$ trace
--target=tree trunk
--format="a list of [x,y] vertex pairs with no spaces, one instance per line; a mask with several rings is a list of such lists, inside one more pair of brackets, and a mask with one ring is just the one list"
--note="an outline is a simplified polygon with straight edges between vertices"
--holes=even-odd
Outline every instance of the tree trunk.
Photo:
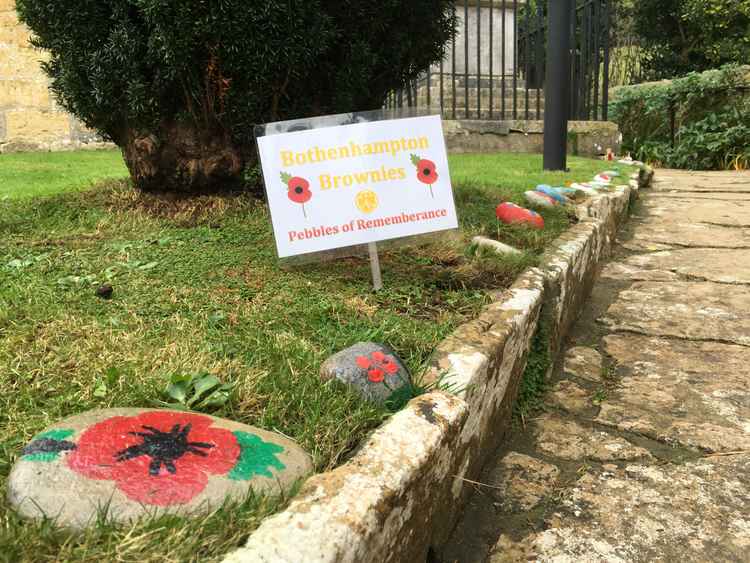
[[202,130],[191,124],[169,122],[162,124],[157,133],[132,130],[126,131],[121,146],[125,161],[135,185],[144,191],[157,192],[178,192],[188,194],[236,188],[241,186],[245,160],[239,148],[233,144],[227,132]]

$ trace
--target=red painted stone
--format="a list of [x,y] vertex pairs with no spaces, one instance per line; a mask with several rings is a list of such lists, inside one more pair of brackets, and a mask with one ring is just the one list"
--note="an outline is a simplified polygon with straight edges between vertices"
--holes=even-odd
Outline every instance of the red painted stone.
[[544,220],[538,213],[521,207],[508,201],[499,205],[496,209],[496,215],[499,220],[506,224],[525,224],[536,229],[544,229]]

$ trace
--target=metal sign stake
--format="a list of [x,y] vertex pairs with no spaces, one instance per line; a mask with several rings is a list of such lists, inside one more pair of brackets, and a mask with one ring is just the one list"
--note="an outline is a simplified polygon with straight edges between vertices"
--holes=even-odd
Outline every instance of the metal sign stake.
[[379,291],[383,289],[382,277],[381,272],[377,247],[375,242],[368,243],[368,246],[374,290]]

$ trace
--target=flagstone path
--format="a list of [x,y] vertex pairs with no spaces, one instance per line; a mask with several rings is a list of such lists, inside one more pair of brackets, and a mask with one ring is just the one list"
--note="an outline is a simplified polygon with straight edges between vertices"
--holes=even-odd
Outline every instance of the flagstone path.
[[565,358],[553,379],[544,412],[532,420],[491,460],[450,544],[439,555],[441,563],[540,561],[545,562],[750,561],[750,173],[697,173],[657,170],[653,189],[641,191],[641,199],[612,261],[604,268],[590,300],[571,337]]

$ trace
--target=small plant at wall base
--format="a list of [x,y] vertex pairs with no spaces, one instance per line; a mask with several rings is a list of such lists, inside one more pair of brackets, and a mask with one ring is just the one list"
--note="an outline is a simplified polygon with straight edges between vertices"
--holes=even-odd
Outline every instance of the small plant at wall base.
[[637,159],[675,168],[694,169],[747,169],[750,164],[750,68],[730,65],[718,70],[691,74],[671,82],[650,84],[619,89],[611,107],[613,119],[618,123],[623,134],[623,148]]
[[450,0],[310,1],[303,2],[227,0],[219,2],[187,2],[180,0],[113,0],[106,2],[62,2],[58,0],[17,0],[18,16],[33,30],[33,44],[50,52],[50,60],[42,65],[51,79],[51,87],[63,107],[121,147],[134,183],[141,189],[191,192],[241,185],[256,161],[253,133],[254,125],[283,119],[379,108],[388,92],[402,87],[443,56],[443,45],[454,35],[454,2]]
[[544,322],[540,322],[532,339],[526,366],[521,381],[516,402],[514,406],[514,414],[524,424],[528,415],[541,408],[543,396],[548,387],[547,376],[552,364],[549,352],[549,337]]

